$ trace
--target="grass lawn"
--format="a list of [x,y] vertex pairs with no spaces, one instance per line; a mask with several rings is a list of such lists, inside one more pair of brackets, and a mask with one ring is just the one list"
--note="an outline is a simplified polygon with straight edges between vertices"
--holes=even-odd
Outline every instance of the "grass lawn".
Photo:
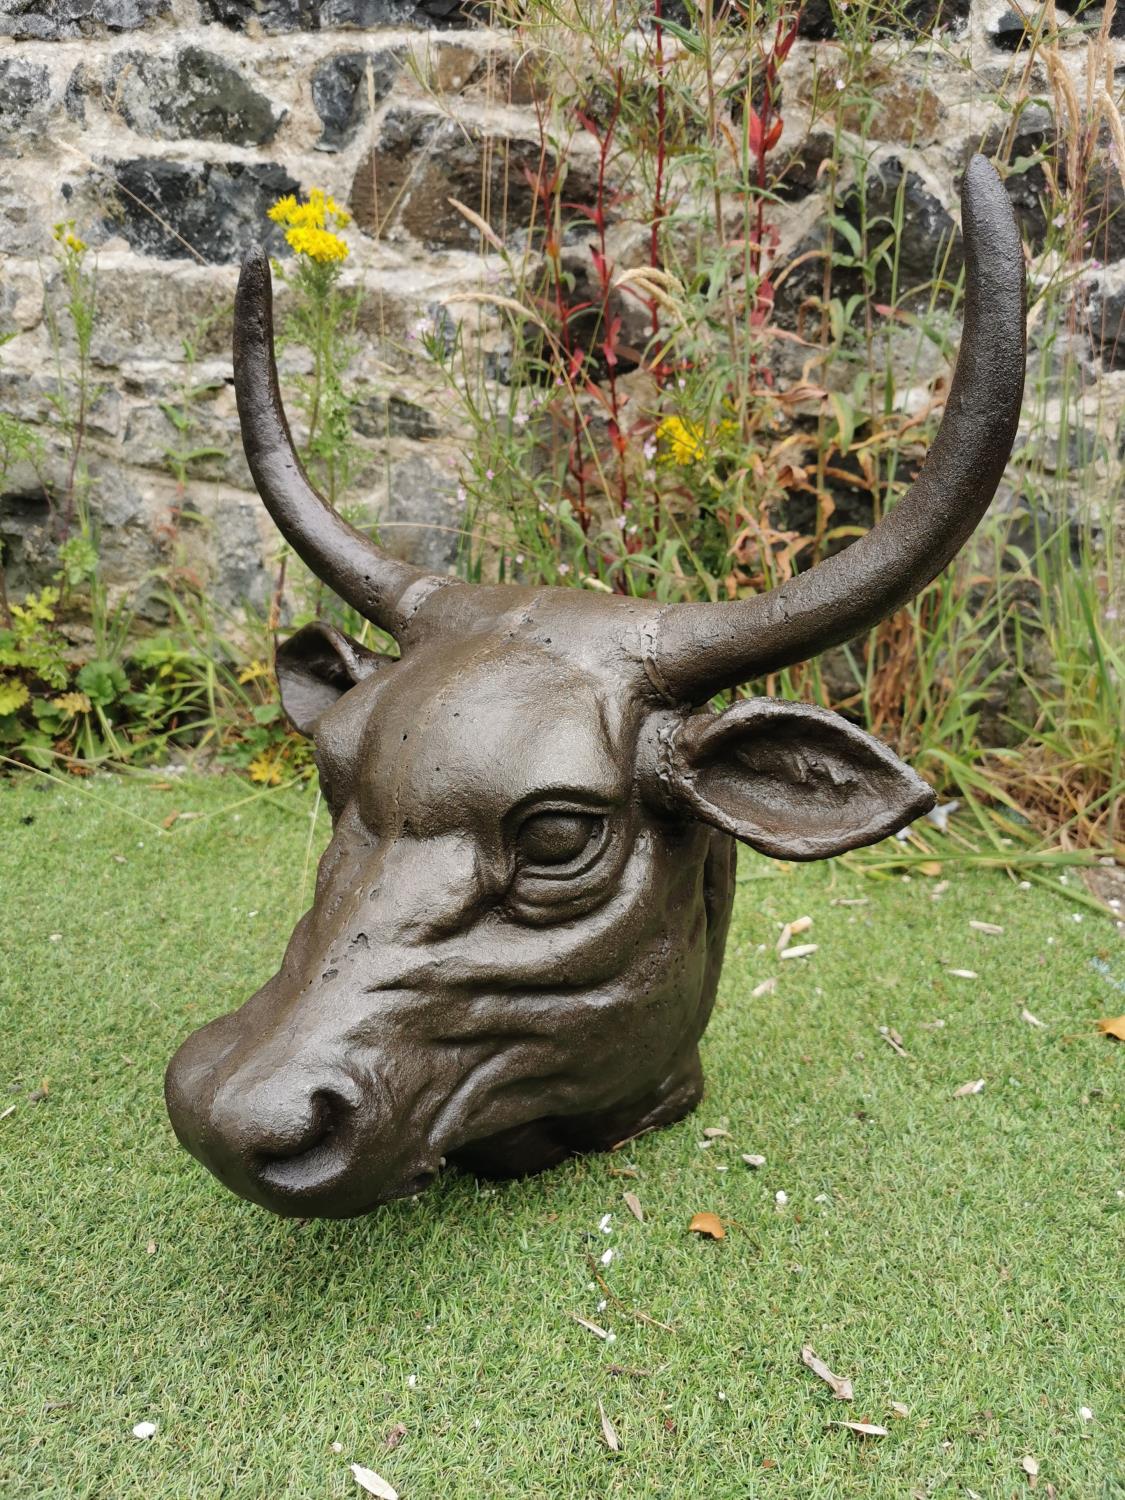
[[[473,1497],[794,1497],[1009,1496],[1028,1492],[1025,1455],[1039,1461],[1038,1494],[1124,1496],[1125,1172],[1119,1127],[1125,1048],[1095,1034],[1095,1018],[1125,1011],[1125,949],[1112,926],[1067,896],[949,867],[945,893],[924,877],[875,883],[835,863],[791,870],[746,857],[718,1007],[703,1049],[709,1093],[695,1118],[608,1155],[574,1161],[537,1179],[492,1188],[450,1173],[425,1195],[349,1223],[281,1221],[230,1196],[177,1146],[162,1108],[162,1066],[187,1031],[245,998],[276,967],[324,833],[296,792],[255,798],[234,780],[153,785],[102,778],[65,788],[31,777],[0,785],[0,1356],[0,1497],[273,1499],[359,1495],[348,1464],[374,1467],[409,1500]],[[818,953],[781,963],[774,949],[780,923],[808,912]],[[849,1405],[797,1362],[805,1342],[856,1388]],[[721,1244],[686,1232],[701,1209],[728,1223]],[[885,1424],[889,1436],[863,1439],[831,1423],[850,1418]],[[608,1307],[589,1266],[611,1247]],[[623,1444],[613,1454],[601,1434],[599,1401]],[[576,1313],[615,1333],[606,1343],[573,1321]],[[902,1034],[905,1058],[877,1033],[884,1024]],[[621,1197],[637,1194],[647,1219],[636,1223]],[[954,1098],[957,1086],[981,1077],[983,1093]],[[158,1424],[149,1442],[130,1435],[141,1420]],[[1002,925],[1001,936],[972,930],[971,918]],[[731,1132],[704,1147],[705,1126]],[[767,1157],[754,1172],[740,1153]]]

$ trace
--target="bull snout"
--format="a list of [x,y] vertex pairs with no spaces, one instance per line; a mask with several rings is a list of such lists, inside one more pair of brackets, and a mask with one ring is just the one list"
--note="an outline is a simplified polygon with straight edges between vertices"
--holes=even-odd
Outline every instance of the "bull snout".
[[434,1176],[430,1165],[405,1159],[402,1140],[394,1140],[385,1093],[375,1080],[357,1080],[342,1066],[297,1059],[273,1066],[267,1052],[241,1059],[235,1016],[221,1018],[187,1038],[168,1066],[165,1083],[168,1112],[180,1143],[235,1193],[282,1215],[344,1217],[366,1212],[381,1201],[421,1190]]

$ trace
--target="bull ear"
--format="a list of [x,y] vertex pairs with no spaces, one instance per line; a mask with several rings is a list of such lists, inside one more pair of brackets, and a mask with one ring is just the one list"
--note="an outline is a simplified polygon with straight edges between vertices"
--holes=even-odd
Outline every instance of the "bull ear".
[[816,860],[874,842],[898,830],[935,805],[933,790],[886,746],[833,713],[807,704],[760,698],[739,702],[721,715],[699,714],[684,721],[665,745],[664,790],[696,816],[772,857],[795,860]]
[[302,628],[277,649],[276,672],[283,709],[298,733],[311,736],[316,720],[346,692],[384,665],[387,659],[369,650],[325,622],[317,621]]

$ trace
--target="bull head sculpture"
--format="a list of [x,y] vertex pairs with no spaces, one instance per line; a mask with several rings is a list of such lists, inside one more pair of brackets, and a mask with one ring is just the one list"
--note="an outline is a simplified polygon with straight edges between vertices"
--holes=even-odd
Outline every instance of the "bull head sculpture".
[[179,1140],[234,1191],[281,1214],[351,1216],[427,1185],[444,1159],[490,1176],[526,1173],[685,1116],[702,1095],[698,1045],[714,1001],[732,902],[735,841],[791,861],[823,858],[885,837],[931,807],[932,791],[885,746],[833,714],[804,704],[753,698],[716,715],[702,707],[716,693],[854,638],[911,598],[947,565],[977,526],[998,485],[1016,433],[1025,369],[1023,256],[1011,208],[992,166],[974,157],[961,193],[967,278],[964,338],[939,433],[911,489],[863,539],[770,593],[729,603],[672,605],[578,590],[465,585],[392,559],[342,519],[310,485],[296,456],[280,402],[273,352],[270,270],[260,251],[245,260],[236,303],[234,369],[244,444],[257,489],[284,536],[321,580],[400,642],[400,660],[379,657],[324,623],[303,628],[277,652],[281,701],[295,727],[311,737],[335,832],[320,864],[314,903],[293,932],[279,972],[244,1005],[190,1035],[168,1066],[167,1103]]

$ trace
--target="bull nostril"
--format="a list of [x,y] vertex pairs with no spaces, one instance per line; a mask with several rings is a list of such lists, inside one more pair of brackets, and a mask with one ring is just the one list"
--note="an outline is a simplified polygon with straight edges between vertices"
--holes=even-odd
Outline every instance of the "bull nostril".
[[300,1129],[289,1136],[261,1144],[255,1153],[254,1168],[257,1176],[269,1186],[292,1191],[319,1185],[325,1178],[335,1175],[347,1158],[353,1108],[341,1095],[330,1089],[317,1090],[310,1098],[308,1111]]
[[278,1141],[262,1148],[258,1154],[262,1164],[291,1160],[319,1148],[333,1132],[334,1124],[340,1117],[345,1107],[342,1100],[327,1090],[319,1090],[311,1096],[307,1120],[293,1139]]

